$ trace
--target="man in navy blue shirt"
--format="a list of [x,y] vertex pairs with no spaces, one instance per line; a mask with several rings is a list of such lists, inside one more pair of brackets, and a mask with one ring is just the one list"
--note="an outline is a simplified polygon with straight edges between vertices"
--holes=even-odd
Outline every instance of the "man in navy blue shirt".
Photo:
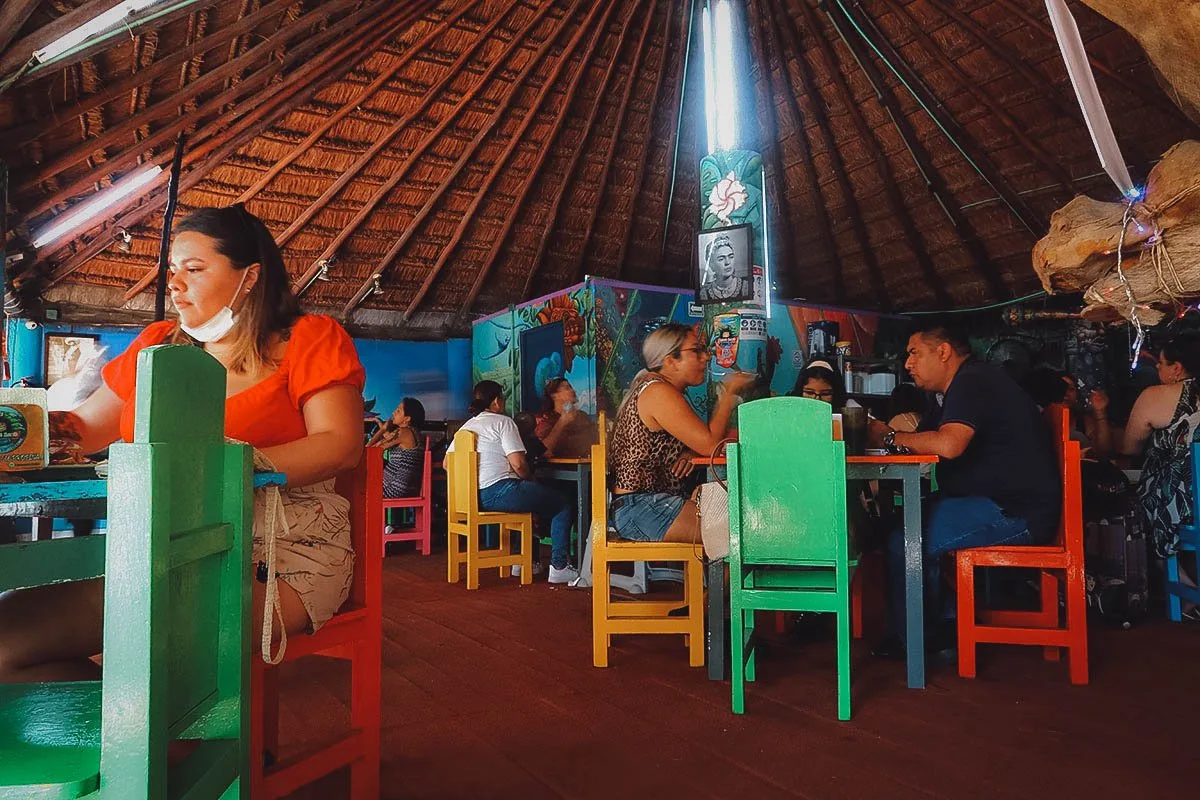
[[[1062,492],[1048,426],[1032,399],[999,367],[973,360],[965,334],[943,323],[932,322],[920,327],[908,340],[906,367],[919,388],[943,396],[940,405],[932,404],[917,433],[900,433],[875,420],[869,433],[873,444],[891,451],[938,455],[936,473],[939,490],[923,510],[923,557],[927,625],[936,621],[927,639],[927,650],[938,651],[953,647],[953,609],[940,580],[940,557],[963,548],[1004,544],[1038,544],[1051,540],[1058,525]],[[896,530],[890,535],[888,565],[894,632],[904,631],[904,563],[903,530]],[[878,655],[900,655],[903,645],[896,635],[877,649]]]

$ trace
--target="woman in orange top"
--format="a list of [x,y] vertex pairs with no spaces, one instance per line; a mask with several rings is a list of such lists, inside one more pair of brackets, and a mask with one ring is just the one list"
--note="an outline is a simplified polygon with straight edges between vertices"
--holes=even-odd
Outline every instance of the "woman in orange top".
[[[333,491],[333,476],[356,465],[361,457],[364,373],[349,335],[332,318],[300,313],[279,249],[263,222],[240,206],[198,210],[177,226],[171,253],[169,290],[180,320],[154,323],[103,370],[104,385],[74,412],[51,414],[51,439],[72,440],[85,454],[99,451],[118,439],[132,439],[137,355],[143,347],[166,343],[199,344],[227,368],[226,435],[254,446],[256,467],[285,472],[289,487],[281,493],[286,517],[277,536],[274,570],[264,563],[267,531],[263,503],[256,494],[253,550],[257,577],[253,594],[255,642],[261,641],[267,574],[277,574],[279,603],[272,617],[275,638],[281,623],[288,635],[317,629],[337,611],[348,594],[354,558],[349,539],[348,502]],[[0,682],[86,679],[98,677],[89,657],[102,650],[103,589],[101,579],[28,589],[0,596]]]

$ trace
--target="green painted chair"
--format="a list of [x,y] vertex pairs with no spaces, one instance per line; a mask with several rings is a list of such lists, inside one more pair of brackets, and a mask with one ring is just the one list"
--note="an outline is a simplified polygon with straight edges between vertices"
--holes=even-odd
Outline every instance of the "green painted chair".
[[[163,798],[249,798],[248,780],[243,780],[249,752],[250,554],[253,516],[251,448],[224,444],[225,369],[201,349],[185,346],[149,347],[138,356],[136,441],[111,446],[106,564],[103,681],[0,685],[0,798],[103,798],[107,800],[145,800]],[[173,740],[198,740],[191,752],[168,769],[168,744]]]
[[843,441],[832,441],[831,405],[805,398],[779,397],[747,403],[739,408],[739,442],[727,446],[730,529],[729,555],[732,667],[732,702],[734,713],[744,713],[745,682],[755,680],[754,617],[755,610],[829,612],[837,616],[838,684],[838,718],[850,719],[850,587],[853,570],[847,526],[847,489]]

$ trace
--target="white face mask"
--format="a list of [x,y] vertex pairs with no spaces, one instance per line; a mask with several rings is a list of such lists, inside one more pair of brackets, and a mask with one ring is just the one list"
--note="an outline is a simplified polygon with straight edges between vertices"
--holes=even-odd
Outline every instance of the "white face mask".
[[206,321],[197,326],[189,326],[181,322],[180,326],[183,331],[196,340],[205,343],[217,342],[225,337],[232,330],[236,323],[236,318],[231,306],[240,292],[249,268],[243,270],[239,283],[231,300]]

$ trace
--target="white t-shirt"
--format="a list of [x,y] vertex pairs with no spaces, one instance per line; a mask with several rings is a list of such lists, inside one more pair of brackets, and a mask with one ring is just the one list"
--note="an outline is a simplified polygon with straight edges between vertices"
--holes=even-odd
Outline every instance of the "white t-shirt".
[[[479,488],[483,489],[505,479],[519,479],[518,475],[512,468],[506,456],[513,453],[526,451],[514,419],[504,415],[485,411],[466,421],[460,429],[473,432],[476,436],[476,449],[479,455]],[[453,441],[447,452],[454,452]]]

